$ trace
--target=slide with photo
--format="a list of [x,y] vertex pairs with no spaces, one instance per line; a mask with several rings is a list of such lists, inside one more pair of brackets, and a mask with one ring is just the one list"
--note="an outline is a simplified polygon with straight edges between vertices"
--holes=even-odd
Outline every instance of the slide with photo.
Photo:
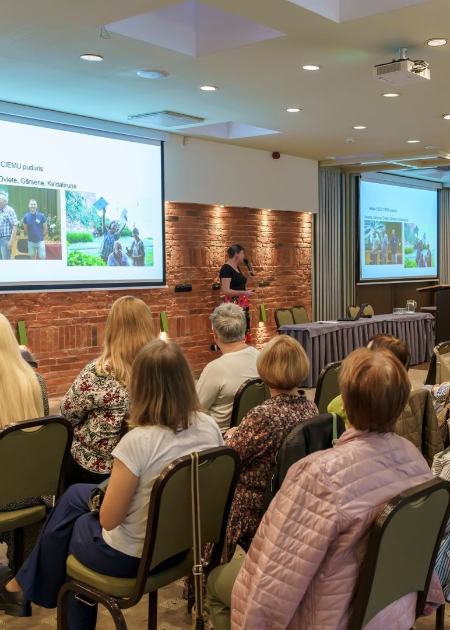
[[360,281],[400,279],[437,278],[438,239],[437,190],[361,180],[360,184],[359,223]]
[[45,125],[4,120],[0,118],[0,263],[1,273],[0,290],[44,288],[77,288],[85,286],[161,286],[164,282],[164,222],[161,142],[100,131],[85,130],[64,125]]

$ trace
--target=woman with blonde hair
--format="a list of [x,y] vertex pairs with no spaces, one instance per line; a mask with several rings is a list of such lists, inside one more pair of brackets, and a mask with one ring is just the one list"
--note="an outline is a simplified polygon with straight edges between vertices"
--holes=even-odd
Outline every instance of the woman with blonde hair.
[[[93,487],[89,484],[71,486],[58,502],[47,521],[35,550],[14,579],[0,590],[0,608],[12,615],[26,615],[30,613],[28,600],[47,608],[55,608],[59,590],[66,580],[66,560],[69,553],[89,569],[112,577],[129,578],[136,576],[143,549],[151,490],[160,472],[176,459],[190,453],[224,445],[220,430],[212,418],[200,412],[193,376],[188,363],[177,344],[154,340],[145,346],[138,354],[134,363],[131,378],[131,424],[134,428],[124,436],[113,452],[114,463],[110,480],[98,519],[87,511],[86,501]],[[87,606],[72,597],[69,602],[68,620],[70,629],[94,630],[96,623],[96,606]]]
[[[47,393],[44,379],[34,371],[31,367],[22,357],[19,345],[9,322],[5,316],[0,313],[0,388],[0,399],[2,403],[0,418],[0,429],[10,424],[45,416],[49,414]],[[43,504],[50,506],[52,502],[52,497],[35,497],[26,500],[0,507],[0,512],[12,511]],[[24,529],[23,544],[23,552],[25,557],[30,553],[39,535],[40,527],[33,525]],[[10,568],[14,570],[15,543],[14,532],[1,532],[0,541],[7,545],[7,555]]]
[[76,483],[99,483],[110,475],[112,466],[112,452],[119,442],[125,419],[129,406],[129,392],[132,364],[139,351],[154,338],[152,318],[150,310],[142,300],[129,296],[123,296],[113,304],[106,323],[103,352],[99,358],[89,364],[82,370],[61,402],[61,414],[74,425],[74,434],[66,486]]

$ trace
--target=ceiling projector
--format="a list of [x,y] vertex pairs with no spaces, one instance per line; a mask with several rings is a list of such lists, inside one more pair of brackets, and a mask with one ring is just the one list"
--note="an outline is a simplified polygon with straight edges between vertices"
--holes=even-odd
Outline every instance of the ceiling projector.
[[373,76],[380,81],[393,85],[405,85],[422,82],[425,80],[430,80],[430,71],[428,62],[421,60],[412,60],[406,57],[407,53],[406,47],[399,50],[399,59],[387,63],[376,65],[373,70]]

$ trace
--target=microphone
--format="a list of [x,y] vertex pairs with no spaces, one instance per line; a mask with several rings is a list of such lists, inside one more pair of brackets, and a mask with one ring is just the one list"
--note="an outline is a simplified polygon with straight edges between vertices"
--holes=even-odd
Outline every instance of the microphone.
[[250,272],[254,271],[253,270],[252,266],[248,259],[246,258],[244,258],[244,263],[247,267]]

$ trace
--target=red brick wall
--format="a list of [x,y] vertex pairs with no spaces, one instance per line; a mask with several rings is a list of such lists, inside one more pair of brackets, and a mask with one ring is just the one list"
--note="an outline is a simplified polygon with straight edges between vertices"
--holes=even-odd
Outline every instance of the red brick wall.
[[[208,316],[222,300],[220,291],[212,291],[212,283],[218,280],[219,269],[226,259],[226,250],[229,244],[237,242],[245,246],[247,255],[254,265],[258,283],[274,276],[270,287],[259,288],[251,306],[253,343],[259,347],[275,334],[274,311],[277,307],[303,304],[311,311],[311,215],[304,213],[280,212],[242,208],[220,208],[191,204],[166,204],[166,227],[167,289],[135,290],[132,294],[141,298],[150,306],[155,318],[155,329],[159,331],[159,312],[166,311],[169,324],[169,337],[178,342],[186,354],[195,373],[200,373],[205,364],[219,355],[210,350],[212,339],[211,328]],[[46,378],[50,396],[64,394],[83,365],[99,355],[107,313],[114,300],[130,291],[102,291],[0,295],[0,311],[5,314],[13,325],[22,320],[26,323],[29,347],[39,362],[39,370]],[[191,293],[174,293],[174,284],[191,282],[193,289]],[[259,305],[262,301],[266,305],[267,325],[259,324]]]

